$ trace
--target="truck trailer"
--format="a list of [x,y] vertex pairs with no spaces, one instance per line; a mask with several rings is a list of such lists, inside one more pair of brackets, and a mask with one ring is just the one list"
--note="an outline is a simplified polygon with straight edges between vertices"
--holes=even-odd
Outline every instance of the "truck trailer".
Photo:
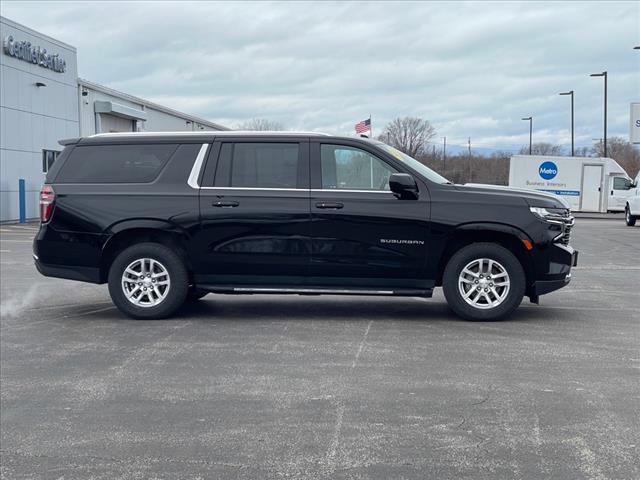
[[562,197],[569,202],[572,211],[597,212],[621,212],[625,210],[627,199],[633,192],[631,179],[627,173],[615,160],[608,158],[552,156],[532,155],[515,155],[510,158],[509,186],[514,188],[538,190],[555,194]]

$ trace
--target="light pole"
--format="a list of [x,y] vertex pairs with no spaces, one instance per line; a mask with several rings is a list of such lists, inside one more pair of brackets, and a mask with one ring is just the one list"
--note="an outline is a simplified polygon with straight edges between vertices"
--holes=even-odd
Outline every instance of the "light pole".
[[603,149],[604,157],[607,157],[607,71],[596,74],[590,74],[591,77],[604,77],[604,126],[603,145]]
[[443,137],[444,144],[443,147],[443,171],[447,170],[446,169],[446,137],[447,136]]
[[532,116],[529,117],[523,118],[521,119],[524,121],[529,121],[530,126],[529,131],[530,129],[529,142],[529,155],[532,155]]
[[570,95],[571,97],[571,155],[573,158],[574,154],[574,91],[572,90],[568,92],[562,92],[558,94],[561,95]]

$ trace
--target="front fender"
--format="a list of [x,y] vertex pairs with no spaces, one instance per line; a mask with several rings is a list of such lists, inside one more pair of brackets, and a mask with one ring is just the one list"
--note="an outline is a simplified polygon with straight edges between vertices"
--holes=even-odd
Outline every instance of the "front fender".
[[526,240],[533,244],[533,239],[522,230],[511,225],[503,224],[496,222],[472,222],[457,226],[453,231],[453,236],[458,231],[493,231],[511,235],[516,237],[522,241]]

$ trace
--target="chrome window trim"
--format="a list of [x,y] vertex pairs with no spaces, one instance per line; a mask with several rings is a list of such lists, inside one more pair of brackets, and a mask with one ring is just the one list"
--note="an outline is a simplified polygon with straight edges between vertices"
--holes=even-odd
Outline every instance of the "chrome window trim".
[[394,193],[389,190],[382,191],[378,190],[358,190],[336,189],[319,189],[297,188],[286,188],[264,187],[211,187],[207,186],[198,188],[205,190],[234,190],[257,191],[305,191],[315,193],[321,192],[342,193],[366,193],[389,194]]
[[196,158],[188,179],[187,183],[191,188],[195,189],[199,189],[198,179],[201,171],[204,159],[208,150],[210,144],[204,143],[201,148]]
[[353,193],[374,193],[391,194],[394,193],[390,190],[372,190],[360,189],[362,190],[354,189],[312,189],[311,192],[327,192],[338,193],[342,192]]
[[259,187],[200,187],[201,189],[212,190],[234,190],[257,191],[304,191],[308,192],[310,190],[306,188],[281,188]]

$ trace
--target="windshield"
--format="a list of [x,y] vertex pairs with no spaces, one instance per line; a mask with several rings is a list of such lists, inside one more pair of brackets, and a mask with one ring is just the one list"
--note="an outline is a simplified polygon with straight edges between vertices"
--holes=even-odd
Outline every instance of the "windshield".
[[451,182],[436,172],[420,162],[397,149],[382,142],[375,141],[375,144],[400,161],[406,164],[411,168],[433,182],[441,184],[451,184]]

